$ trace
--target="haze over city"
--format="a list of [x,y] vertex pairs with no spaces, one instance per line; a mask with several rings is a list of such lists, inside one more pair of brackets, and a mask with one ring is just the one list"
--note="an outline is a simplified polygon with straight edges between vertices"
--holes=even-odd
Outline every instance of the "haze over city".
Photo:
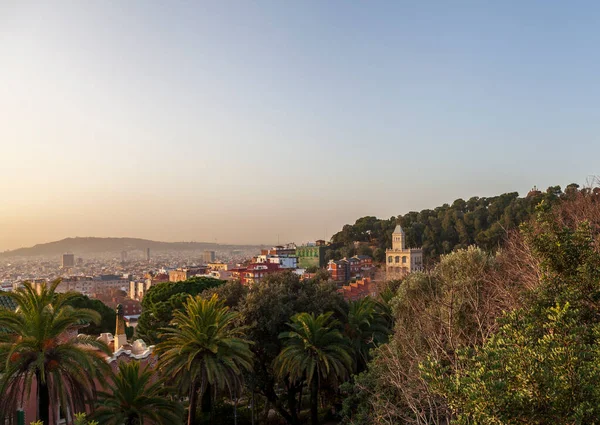
[[551,4],[544,2],[369,2],[313,1],[291,2],[36,2],[10,1],[0,3],[0,160],[0,251],[73,236],[125,236],[167,241],[199,241],[233,243],[303,242],[328,237],[363,215],[385,218],[466,198],[517,191],[523,196],[533,185],[543,188],[551,185],[584,184],[589,175],[599,175],[600,140],[598,31],[600,6],[594,2]]

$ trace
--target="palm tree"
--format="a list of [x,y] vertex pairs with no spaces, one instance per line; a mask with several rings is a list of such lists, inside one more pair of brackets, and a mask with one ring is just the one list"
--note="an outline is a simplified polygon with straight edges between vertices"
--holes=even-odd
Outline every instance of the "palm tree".
[[395,322],[392,306],[392,301],[396,295],[396,291],[395,291],[389,286],[379,293],[379,298],[376,303],[377,310],[383,319],[385,320],[386,326],[389,330],[393,329]]
[[162,336],[166,339],[156,347],[162,375],[177,377],[182,387],[188,388],[189,402],[188,425],[194,424],[199,391],[201,399],[208,386],[218,390],[227,388],[234,391],[240,388],[242,372],[252,370],[253,355],[249,347],[251,342],[242,337],[243,328],[234,326],[239,314],[231,311],[215,294],[208,300],[199,296],[189,298],[182,311],[175,312],[171,328],[167,328]]
[[364,370],[369,360],[369,351],[379,344],[386,342],[390,331],[384,312],[382,310],[383,307],[370,297],[366,297],[349,303],[349,309],[345,326],[344,332],[350,341],[354,350],[356,357],[355,365],[357,372]]
[[104,425],[141,425],[145,423],[164,424],[180,424],[183,413],[183,407],[176,401],[169,398],[167,390],[164,385],[164,381],[159,379],[155,380],[155,372],[146,366],[140,370],[140,364],[136,360],[129,363],[119,362],[119,370],[108,387],[108,391],[99,392],[96,404],[97,409],[92,418]]
[[283,340],[285,346],[274,361],[274,369],[281,378],[288,376],[291,381],[296,381],[304,379],[311,390],[310,396],[311,406],[311,424],[318,425],[318,393],[320,386],[320,382],[328,379],[334,382],[347,376],[352,367],[351,349],[348,345],[346,340],[337,328],[340,323],[336,320],[331,320],[332,311],[315,317],[312,313],[299,313],[294,316],[288,326],[293,330],[279,334],[279,338]]
[[16,310],[0,309],[0,358],[3,364],[0,368],[0,423],[7,419],[11,422],[17,407],[24,402],[25,394],[30,394],[33,382],[37,385],[37,417],[47,425],[52,411],[55,415],[57,404],[64,410],[68,409],[72,412],[84,410],[87,402],[94,398],[96,392],[95,379],[103,384],[105,372],[111,370],[104,358],[111,353],[108,346],[92,337],[75,334],[78,328],[90,322],[100,322],[99,314],[91,310],[75,308],[67,304],[77,293],[59,294],[55,292],[60,280],[49,285],[45,283],[36,285],[26,282],[22,288],[14,292],[4,294],[13,300],[17,306]]

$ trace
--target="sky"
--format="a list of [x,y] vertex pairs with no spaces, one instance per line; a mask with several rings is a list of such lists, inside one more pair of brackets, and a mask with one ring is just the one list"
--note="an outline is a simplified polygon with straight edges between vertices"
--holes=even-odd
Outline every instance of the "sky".
[[600,175],[600,2],[498,1],[248,1],[52,1],[0,0],[0,251],[75,236],[139,237],[167,241],[200,241],[230,243],[304,242],[331,236],[344,225],[368,214],[385,218],[476,196],[489,196],[516,191],[523,195],[533,186],[584,184],[591,175]]

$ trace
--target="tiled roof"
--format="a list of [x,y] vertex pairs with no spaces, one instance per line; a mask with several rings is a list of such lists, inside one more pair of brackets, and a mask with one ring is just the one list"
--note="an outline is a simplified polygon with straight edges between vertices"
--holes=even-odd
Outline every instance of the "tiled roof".
[[357,300],[364,297],[368,296],[373,292],[372,283],[369,279],[366,278],[343,286],[338,290],[347,300]]
[[0,308],[5,308],[11,310],[16,310],[17,306],[15,302],[14,302],[12,298],[6,296],[0,295]]
[[[5,308],[11,310],[16,310],[17,306],[15,302],[9,297],[1,295],[0,296],[0,309]],[[2,328],[0,328],[0,333],[6,333],[7,331],[6,329]]]

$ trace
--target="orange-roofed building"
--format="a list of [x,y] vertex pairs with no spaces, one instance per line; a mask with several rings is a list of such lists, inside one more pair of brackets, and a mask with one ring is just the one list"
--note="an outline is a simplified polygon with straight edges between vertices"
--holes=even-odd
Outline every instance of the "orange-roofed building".
[[375,297],[378,295],[378,289],[376,284],[369,278],[364,278],[343,286],[337,291],[342,294],[347,301],[355,301],[364,298],[368,296]]

